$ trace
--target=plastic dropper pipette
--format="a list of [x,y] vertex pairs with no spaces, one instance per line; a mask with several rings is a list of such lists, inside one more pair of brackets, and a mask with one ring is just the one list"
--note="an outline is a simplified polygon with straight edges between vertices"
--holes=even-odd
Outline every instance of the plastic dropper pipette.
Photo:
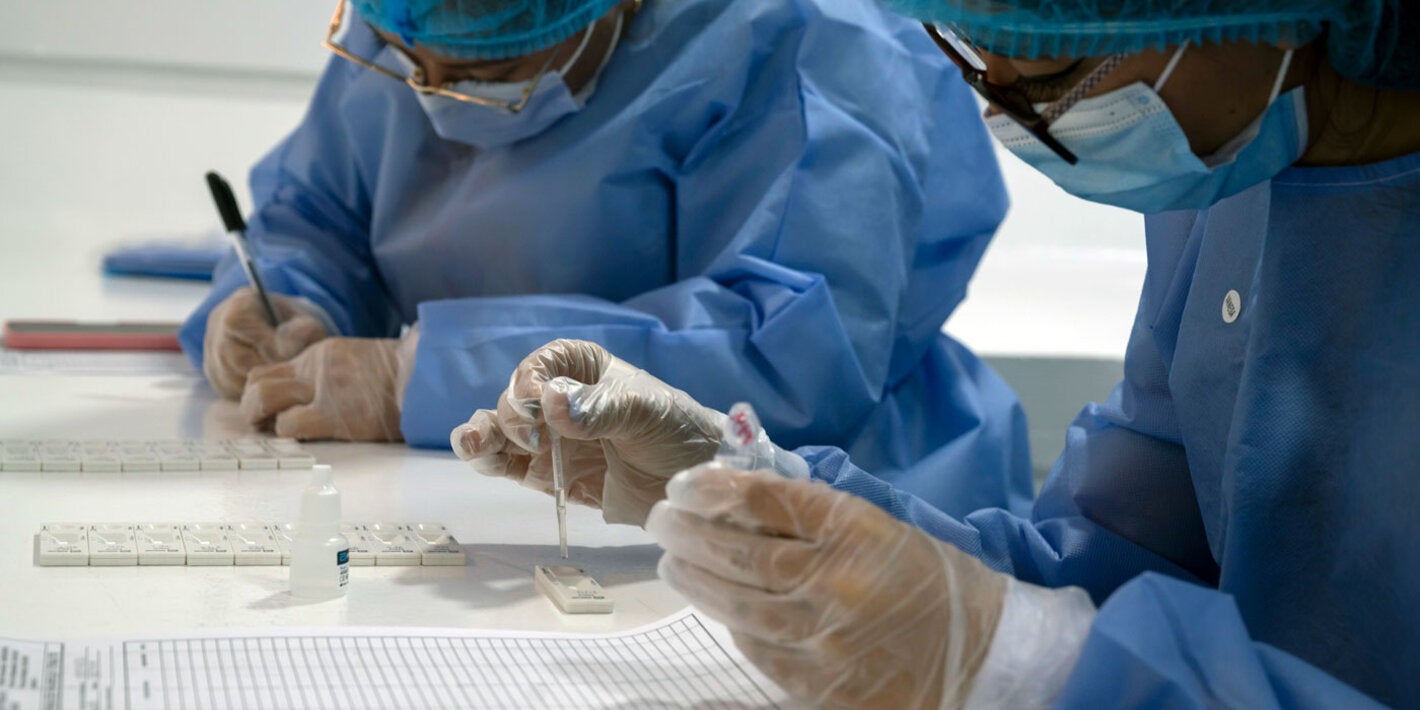
[[568,554],[566,515],[566,493],[561,442],[561,436],[549,428],[551,448],[553,476],[553,482],[561,557],[567,560]]
[[[566,491],[564,473],[564,465],[561,444],[561,436],[555,431],[548,427],[553,473],[553,485],[557,519],[560,554],[563,559],[568,559],[568,551],[566,517]],[[540,401],[528,398],[520,403],[535,421],[542,419]],[[536,445],[537,430],[535,426],[531,434]]]

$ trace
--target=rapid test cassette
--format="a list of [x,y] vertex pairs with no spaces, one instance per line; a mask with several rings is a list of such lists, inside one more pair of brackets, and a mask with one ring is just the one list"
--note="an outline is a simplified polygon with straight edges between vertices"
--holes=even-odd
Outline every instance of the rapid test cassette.
[[0,472],[110,473],[129,472],[179,472],[296,469],[311,469],[316,459],[292,439],[243,438],[218,440],[0,440]]
[[537,565],[534,572],[535,586],[556,605],[563,613],[571,614],[594,613],[611,613],[614,607],[613,600],[606,595],[601,585],[579,568],[570,566],[549,566]]

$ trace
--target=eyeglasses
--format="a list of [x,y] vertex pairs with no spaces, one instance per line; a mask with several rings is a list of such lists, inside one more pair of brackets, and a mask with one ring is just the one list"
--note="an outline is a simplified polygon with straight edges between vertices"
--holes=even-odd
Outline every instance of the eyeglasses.
[[422,70],[416,69],[412,75],[405,75],[374,63],[358,56],[337,42],[335,38],[344,25],[345,0],[339,0],[322,46],[336,55],[363,67],[402,82],[421,94],[442,96],[459,101],[504,109],[516,113],[524,108],[541,80],[550,69],[560,51],[552,53],[522,91],[519,99],[513,102],[466,94],[442,87],[429,86],[425,81]]
[[1079,101],[1125,58],[1123,54],[1110,55],[1061,98],[1053,102],[1042,112],[1037,112],[1029,99],[1016,88],[990,82],[987,77],[987,67],[985,61],[975,49],[948,27],[933,23],[923,23],[926,30],[937,45],[959,68],[968,84],[987,101],[1024,128],[1066,162],[1072,165],[1078,163],[1078,158],[1049,133],[1049,126]]

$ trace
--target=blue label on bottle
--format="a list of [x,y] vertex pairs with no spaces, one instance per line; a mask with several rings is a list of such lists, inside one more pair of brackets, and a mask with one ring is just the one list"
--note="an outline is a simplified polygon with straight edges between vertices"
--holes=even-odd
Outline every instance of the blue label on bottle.
[[337,553],[337,565],[344,565],[348,564],[349,556],[349,550],[342,550]]

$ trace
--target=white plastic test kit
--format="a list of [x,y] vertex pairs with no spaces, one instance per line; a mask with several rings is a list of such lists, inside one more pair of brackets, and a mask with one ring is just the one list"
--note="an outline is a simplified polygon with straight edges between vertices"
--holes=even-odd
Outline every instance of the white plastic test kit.
[[[290,552],[296,536],[296,523],[253,522],[161,523],[128,522],[47,524],[35,537],[37,566],[121,566],[144,565],[201,566],[207,565],[270,566],[290,564]],[[349,547],[349,566],[375,566],[377,550],[385,550],[397,564],[433,566],[466,565],[465,550],[444,525],[433,522],[416,523],[343,523],[337,528]],[[378,529],[388,545],[380,542],[368,532],[371,527]]]
[[295,523],[288,523],[278,523],[271,526],[272,533],[276,539],[277,547],[281,554],[281,565],[290,565],[291,546],[295,539]]
[[373,544],[375,555],[375,564],[379,566],[416,566],[421,564],[421,553],[407,525],[388,523],[375,523],[365,526],[365,535]]
[[138,550],[138,565],[183,565],[187,563],[186,550],[179,527],[170,523],[147,523],[135,525],[135,534]]
[[234,564],[234,554],[225,525],[214,523],[189,523],[181,526],[182,538],[186,551],[188,566],[229,566]]
[[421,564],[425,566],[461,566],[466,564],[466,555],[461,545],[443,525],[436,523],[418,523],[408,526],[418,544],[421,557]]
[[169,440],[0,440],[0,472],[75,472],[94,473],[232,471],[243,469],[310,469],[316,460],[293,439],[242,438],[226,440],[175,439]]
[[275,566],[282,564],[282,553],[278,545],[276,537],[270,526],[259,523],[235,523],[227,527],[228,538],[234,554],[234,564],[240,566],[256,566],[260,565]]
[[37,559],[40,565],[49,566],[85,566],[89,564],[88,526],[77,524],[65,524],[54,523],[44,525],[36,537]]
[[614,607],[613,600],[605,594],[603,588],[580,568],[568,566],[549,566],[537,565],[535,569],[534,578],[536,587],[564,613],[570,614],[593,613],[611,613]]
[[138,555],[136,538],[133,525],[108,523],[89,525],[89,541],[90,547],[89,566],[133,566],[138,564]]

